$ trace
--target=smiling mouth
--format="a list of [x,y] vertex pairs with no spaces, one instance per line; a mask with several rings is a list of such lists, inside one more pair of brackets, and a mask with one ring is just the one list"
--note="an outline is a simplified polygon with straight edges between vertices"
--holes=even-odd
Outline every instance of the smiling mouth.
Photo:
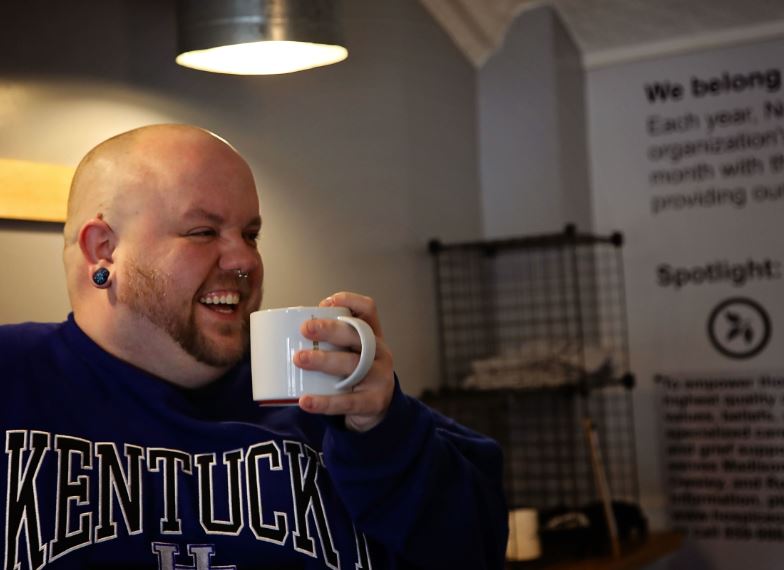
[[236,311],[240,300],[240,293],[226,293],[224,294],[212,294],[201,297],[199,301],[202,305],[213,311],[226,314],[232,313]]

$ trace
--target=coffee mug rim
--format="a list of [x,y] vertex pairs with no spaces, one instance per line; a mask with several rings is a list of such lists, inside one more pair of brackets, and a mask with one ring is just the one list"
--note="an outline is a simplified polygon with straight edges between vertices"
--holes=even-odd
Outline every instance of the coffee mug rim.
[[251,313],[251,315],[261,313],[265,314],[276,313],[296,313],[304,311],[322,310],[327,311],[336,310],[340,312],[346,312],[346,314],[350,314],[350,312],[346,307],[334,306],[325,307],[321,306],[311,306],[303,305],[301,306],[295,306],[283,307],[264,309],[260,309]]

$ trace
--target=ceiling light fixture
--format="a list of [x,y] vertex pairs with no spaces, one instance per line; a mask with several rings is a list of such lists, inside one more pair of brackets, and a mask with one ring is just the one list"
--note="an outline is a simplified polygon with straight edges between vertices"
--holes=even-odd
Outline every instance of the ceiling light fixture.
[[340,31],[336,21],[336,0],[178,0],[178,55],[175,62],[183,66],[205,71],[244,75],[262,75],[287,73],[336,63],[345,59],[349,53],[343,44]]

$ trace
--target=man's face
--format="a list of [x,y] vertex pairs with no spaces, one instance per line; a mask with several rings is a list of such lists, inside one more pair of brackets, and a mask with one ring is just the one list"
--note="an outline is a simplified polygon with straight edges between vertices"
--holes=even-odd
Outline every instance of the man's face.
[[[142,191],[135,205],[138,209],[124,226],[116,253],[122,274],[118,282],[118,301],[165,332],[196,360],[217,367],[230,367],[244,355],[249,343],[249,314],[260,307],[263,269],[256,241],[260,228],[258,201],[252,176],[246,165],[226,147],[218,148],[203,158],[197,155],[172,163],[170,171],[152,182],[155,187]],[[249,274],[244,280],[237,277],[237,269]]]

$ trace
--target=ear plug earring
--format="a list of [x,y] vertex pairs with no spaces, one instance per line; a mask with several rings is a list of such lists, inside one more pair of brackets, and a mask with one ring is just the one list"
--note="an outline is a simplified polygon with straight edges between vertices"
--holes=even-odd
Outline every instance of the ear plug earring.
[[102,266],[94,272],[92,276],[92,280],[94,285],[99,288],[103,288],[107,287],[110,275],[110,271]]

